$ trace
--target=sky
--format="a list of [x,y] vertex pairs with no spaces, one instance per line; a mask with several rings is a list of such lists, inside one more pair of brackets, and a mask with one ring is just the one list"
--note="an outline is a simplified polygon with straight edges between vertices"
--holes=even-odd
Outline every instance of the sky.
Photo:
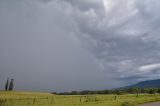
[[160,35],[159,37],[160,29],[160,16],[159,12],[160,8],[160,0],[0,0],[0,77],[0,89],[3,89],[7,78],[13,78],[15,85],[14,90],[38,91],[57,92],[77,90],[98,90],[115,88],[133,84],[142,81],[160,78]]

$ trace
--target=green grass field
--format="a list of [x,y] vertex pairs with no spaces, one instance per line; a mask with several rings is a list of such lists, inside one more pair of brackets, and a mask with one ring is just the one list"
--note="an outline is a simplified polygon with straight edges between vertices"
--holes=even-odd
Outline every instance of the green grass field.
[[61,95],[54,95],[46,93],[40,93],[24,92],[20,92],[12,91],[10,92],[0,91],[0,106],[132,106],[148,102],[160,101],[160,94],[140,94],[138,98],[136,95],[137,94],[119,95],[116,98],[115,100],[115,95],[79,95],[73,96],[65,95],[67,96]]

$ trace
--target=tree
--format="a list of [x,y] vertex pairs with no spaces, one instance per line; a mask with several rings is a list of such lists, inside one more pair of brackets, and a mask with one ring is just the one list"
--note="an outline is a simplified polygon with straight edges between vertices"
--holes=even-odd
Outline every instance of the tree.
[[157,93],[160,93],[160,89],[159,87]]
[[150,94],[154,94],[158,92],[158,88],[150,88],[149,93]]
[[12,91],[14,86],[14,79],[11,79],[9,86],[9,91]]
[[5,85],[5,89],[7,92],[9,84],[9,79],[8,77]]

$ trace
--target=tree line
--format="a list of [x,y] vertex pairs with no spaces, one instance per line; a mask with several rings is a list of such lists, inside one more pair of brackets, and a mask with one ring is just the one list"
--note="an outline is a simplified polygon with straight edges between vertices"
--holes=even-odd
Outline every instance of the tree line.
[[108,90],[97,90],[91,91],[93,90],[78,91],[66,92],[58,93],[56,94],[63,95],[86,95],[101,94],[115,94],[119,95],[128,94],[137,94],[137,97],[139,93],[146,93],[151,94],[160,93],[160,88],[124,88],[122,89]]

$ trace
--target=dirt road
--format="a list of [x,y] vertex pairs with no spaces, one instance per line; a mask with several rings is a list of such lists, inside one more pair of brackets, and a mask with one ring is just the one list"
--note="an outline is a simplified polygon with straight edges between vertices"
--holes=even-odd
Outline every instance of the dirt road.
[[154,103],[149,103],[141,105],[137,105],[140,106],[160,106],[160,102],[156,102]]

